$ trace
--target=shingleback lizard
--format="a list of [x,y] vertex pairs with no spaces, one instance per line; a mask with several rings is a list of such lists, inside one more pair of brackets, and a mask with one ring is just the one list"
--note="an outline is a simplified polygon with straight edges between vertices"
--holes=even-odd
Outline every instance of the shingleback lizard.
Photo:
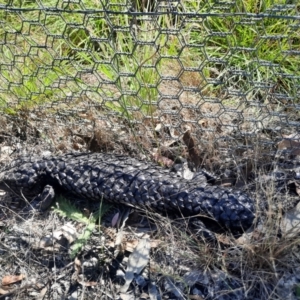
[[197,180],[186,180],[164,168],[150,162],[146,162],[126,156],[100,153],[73,153],[59,156],[35,157],[21,157],[16,159],[0,172],[0,189],[11,191],[24,196],[30,200],[42,192],[51,185],[56,192],[67,191],[79,197],[100,201],[102,199],[115,203],[121,203],[129,206],[148,209],[169,214],[173,212],[182,214],[184,216],[199,216],[205,219],[212,219],[225,229],[237,233],[247,229],[252,225],[255,215],[255,206],[253,200],[246,194],[238,190],[233,190],[218,186],[201,185]]

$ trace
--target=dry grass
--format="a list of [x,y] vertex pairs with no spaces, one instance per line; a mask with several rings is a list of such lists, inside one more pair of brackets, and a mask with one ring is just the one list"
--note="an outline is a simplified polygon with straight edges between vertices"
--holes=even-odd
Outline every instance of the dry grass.
[[[236,240],[231,235],[217,234],[218,245],[212,246],[190,232],[187,222],[182,219],[173,220],[155,213],[145,212],[148,220],[156,229],[148,229],[151,239],[158,242],[152,249],[149,264],[143,274],[152,280],[161,290],[163,295],[170,294],[165,285],[166,280],[171,280],[177,287],[181,287],[184,299],[188,299],[190,291],[185,279],[188,273],[196,272],[204,276],[203,282],[207,282],[208,286],[216,287],[216,278],[211,275],[224,277],[224,281],[228,284],[228,290],[224,289],[215,293],[233,293],[232,288],[228,282],[234,283],[250,299],[282,299],[276,288],[282,276],[298,268],[300,261],[296,254],[300,246],[300,238],[298,233],[291,238],[290,232],[279,235],[282,216],[282,210],[275,211],[260,212],[257,217],[265,220],[262,226]],[[114,229],[110,230],[100,227],[94,230],[91,237],[84,248],[74,261],[70,257],[70,244],[56,243],[47,248],[41,246],[41,242],[62,228],[69,220],[59,217],[51,211],[44,216],[36,215],[21,215],[16,212],[8,211],[2,206],[2,231],[0,245],[2,253],[1,259],[2,265],[1,277],[8,275],[24,274],[26,278],[23,282],[10,285],[13,299],[23,298],[34,299],[33,295],[46,293],[46,299],[55,299],[49,292],[62,293],[56,285],[65,286],[64,294],[68,296],[72,289],[68,288],[67,282],[73,282],[73,289],[88,299],[99,293],[103,299],[117,299],[118,289],[123,283],[122,279],[108,269],[118,260],[117,269],[122,270],[126,265],[127,247],[131,243],[141,238],[138,228],[125,226],[121,248],[115,244],[117,236]],[[90,272],[82,270],[82,266],[94,257],[97,261],[97,268],[90,267]],[[269,197],[270,206],[274,207],[270,195],[272,191],[262,191],[265,197]],[[80,232],[83,228],[82,224],[72,222],[76,229]]]
[[[147,221],[146,232],[153,243],[148,265],[142,274],[144,278],[151,281],[160,291],[162,297],[174,297],[174,289],[170,288],[170,281],[182,294],[183,299],[188,299],[191,291],[187,283],[192,281],[191,276],[198,276],[198,282],[194,284],[195,289],[204,291],[206,286],[216,289],[215,295],[227,293],[241,293],[251,299],[280,299],[287,290],[291,291],[297,288],[297,283],[291,281],[300,266],[299,248],[300,238],[298,232],[281,232],[280,224],[284,214],[280,201],[288,202],[292,196],[288,194],[279,194],[271,181],[263,182],[263,175],[270,171],[262,167],[264,162],[267,166],[272,159],[262,160],[259,155],[263,153],[257,142],[258,147],[246,155],[252,166],[251,171],[260,170],[255,176],[258,180],[248,186],[249,192],[257,202],[257,223],[253,231],[246,233],[240,238],[236,239],[228,234],[217,234],[218,244],[213,246],[191,232],[185,219],[180,218],[174,219],[148,212],[139,213],[139,218],[143,215],[153,224],[150,228]],[[46,294],[46,299],[55,299],[53,294],[69,296],[74,292],[79,293],[80,297],[106,299],[118,299],[118,291],[125,281],[120,275],[126,268],[129,251],[142,237],[140,227],[125,225],[120,243],[115,242],[120,238],[114,228],[109,230],[114,214],[108,216],[102,227],[96,226],[86,244],[75,260],[71,258],[71,244],[63,240],[50,240],[52,244],[48,247],[41,246],[41,241],[46,241],[67,224],[72,223],[76,232],[81,233],[86,227],[79,222],[75,222],[58,216],[52,212],[42,215],[21,214],[18,208],[5,208],[4,204],[10,202],[4,199],[1,203],[1,233],[0,244],[2,269],[0,276],[24,274],[25,280],[10,285],[9,290],[12,294],[12,299],[24,298],[29,299]],[[38,154],[49,147],[49,137],[54,151],[68,152],[74,150],[112,151],[137,155],[141,154],[140,147],[148,154],[154,151],[151,147],[151,139],[145,134],[139,147],[135,147],[136,137],[122,139],[117,133],[112,139],[105,130],[92,126],[95,115],[88,115],[85,120],[88,127],[74,127],[67,131],[63,124],[53,122],[51,135],[47,136],[49,123],[43,128],[39,126],[39,132],[43,139],[36,137],[37,123],[29,118],[30,127],[22,127],[25,131],[27,138],[22,145],[31,152],[33,141],[36,145],[35,150]],[[199,148],[206,155],[205,164],[211,159],[217,166],[227,154],[216,149],[207,137],[206,144],[207,148]],[[18,121],[15,125],[2,118],[8,136],[15,136],[15,130],[24,123]],[[89,206],[86,202],[78,201],[78,207],[88,215],[93,211],[93,205]],[[14,141],[7,139],[4,135],[1,147],[13,150]],[[133,285],[130,291],[134,291],[141,297],[139,285]],[[188,153],[183,143],[178,147],[182,149],[181,155]],[[268,203],[268,210],[262,209],[260,204],[264,201]],[[9,155],[1,155],[2,162],[9,160]],[[236,158],[234,166],[243,161]],[[94,135],[89,135],[89,129],[93,129]],[[243,188],[248,187],[245,177]],[[145,128],[147,124],[143,124],[140,129]],[[246,177],[251,174],[242,173]],[[288,277],[283,281],[283,275]]]

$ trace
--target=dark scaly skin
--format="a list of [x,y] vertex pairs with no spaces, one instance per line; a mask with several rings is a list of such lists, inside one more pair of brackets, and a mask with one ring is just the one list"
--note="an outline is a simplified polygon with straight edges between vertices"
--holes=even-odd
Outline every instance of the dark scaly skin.
[[134,207],[147,208],[166,213],[179,212],[185,216],[200,215],[213,220],[223,227],[230,230],[234,233],[248,229],[253,223],[255,210],[253,201],[248,195],[237,190],[231,190],[218,186],[204,186],[193,180],[186,180],[169,171],[151,162],[145,162],[125,156],[99,153],[88,153],[72,154],[39,158],[37,157],[22,157],[14,161],[0,173],[0,189],[13,191],[31,199],[41,193],[46,185],[50,185],[57,189],[71,192],[75,195],[86,199],[99,200],[104,199],[110,202],[120,203]]

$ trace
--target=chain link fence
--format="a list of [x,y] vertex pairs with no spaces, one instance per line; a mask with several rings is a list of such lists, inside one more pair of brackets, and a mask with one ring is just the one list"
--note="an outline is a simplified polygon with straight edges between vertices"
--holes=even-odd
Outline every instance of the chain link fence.
[[252,156],[269,157],[283,137],[295,138],[299,126],[300,78],[300,7],[297,1],[270,0],[202,1],[191,0],[179,1],[135,0],[131,1],[85,0],[66,1],[56,0],[6,0],[0,7],[0,91],[1,141],[8,138],[11,142],[28,140],[29,135],[62,149],[68,141],[72,149],[79,150],[83,140],[89,139],[89,149],[93,150],[93,142],[109,151],[109,143],[115,139],[128,146],[136,142],[143,150],[173,146],[182,154],[176,147],[176,142],[183,137],[188,148],[197,148],[198,164],[214,165],[215,161],[232,161],[232,157],[238,157],[242,160]]

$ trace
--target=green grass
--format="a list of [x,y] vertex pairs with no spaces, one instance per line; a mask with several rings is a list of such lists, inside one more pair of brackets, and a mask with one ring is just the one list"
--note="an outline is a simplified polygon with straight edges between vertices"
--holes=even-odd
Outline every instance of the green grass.
[[[208,57],[225,61],[225,63],[220,62],[220,70],[225,69],[242,70],[248,77],[243,79],[239,78],[238,88],[242,91],[246,92],[253,89],[256,84],[258,89],[262,82],[274,87],[275,92],[287,94],[297,100],[296,90],[300,83],[299,77],[300,73],[298,66],[299,56],[291,51],[298,51],[300,44],[300,38],[299,40],[300,29],[295,20],[284,19],[293,11],[284,7],[285,2],[281,0],[258,1],[254,0],[244,0],[238,1],[230,9],[230,13],[266,14],[270,13],[270,17],[260,17],[246,18],[245,15],[239,16],[213,16],[205,18],[203,24],[191,32],[191,43],[198,44],[205,43],[204,49]],[[273,9],[281,6],[282,12],[277,12]],[[204,12],[208,6],[206,6],[200,10]],[[203,36],[202,32],[209,33]],[[208,63],[208,68],[212,67]],[[295,78],[291,78],[294,74]]]
[[[155,111],[155,104],[161,95],[160,90],[162,77],[177,72],[179,83],[182,67],[194,70],[204,78],[210,79],[215,77],[211,70],[216,69],[220,72],[227,70],[242,70],[246,75],[246,79],[241,76],[228,80],[228,84],[234,84],[243,92],[247,93],[262,82],[266,82],[273,87],[274,92],[286,94],[294,99],[298,96],[296,86],[300,84],[298,63],[299,57],[295,52],[300,48],[300,30],[295,20],[282,18],[296,13],[294,9],[285,9],[276,12],[273,8],[284,4],[282,0],[240,0],[230,4],[217,4],[213,1],[187,1],[177,7],[179,12],[203,13],[210,12],[215,15],[189,17],[177,16],[174,24],[170,14],[135,19],[126,14],[106,14],[101,11],[105,8],[111,11],[125,11],[126,7],[115,0],[108,2],[86,0],[79,3],[62,3],[48,0],[43,2],[43,7],[62,9],[62,12],[54,13],[41,9],[41,1],[13,1],[13,6],[33,10],[17,11],[12,12],[0,10],[1,25],[0,34],[6,42],[0,45],[1,60],[0,95],[0,109],[12,114],[23,108],[32,109],[39,106],[63,103],[69,94],[74,99],[83,100],[82,94],[91,95],[88,100],[93,104],[100,104],[128,119],[137,118],[136,111],[143,115],[152,115]],[[218,96],[223,86],[215,86],[197,81],[196,77],[191,79],[195,87],[203,91],[209,96]],[[92,82],[81,80],[80,75],[92,73],[97,73],[97,80]],[[252,19],[245,14],[269,13],[274,16]],[[173,57],[178,62],[173,65],[163,57]],[[85,14],[81,12],[89,8],[100,12]],[[220,61],[209,61],[214,58]]]

